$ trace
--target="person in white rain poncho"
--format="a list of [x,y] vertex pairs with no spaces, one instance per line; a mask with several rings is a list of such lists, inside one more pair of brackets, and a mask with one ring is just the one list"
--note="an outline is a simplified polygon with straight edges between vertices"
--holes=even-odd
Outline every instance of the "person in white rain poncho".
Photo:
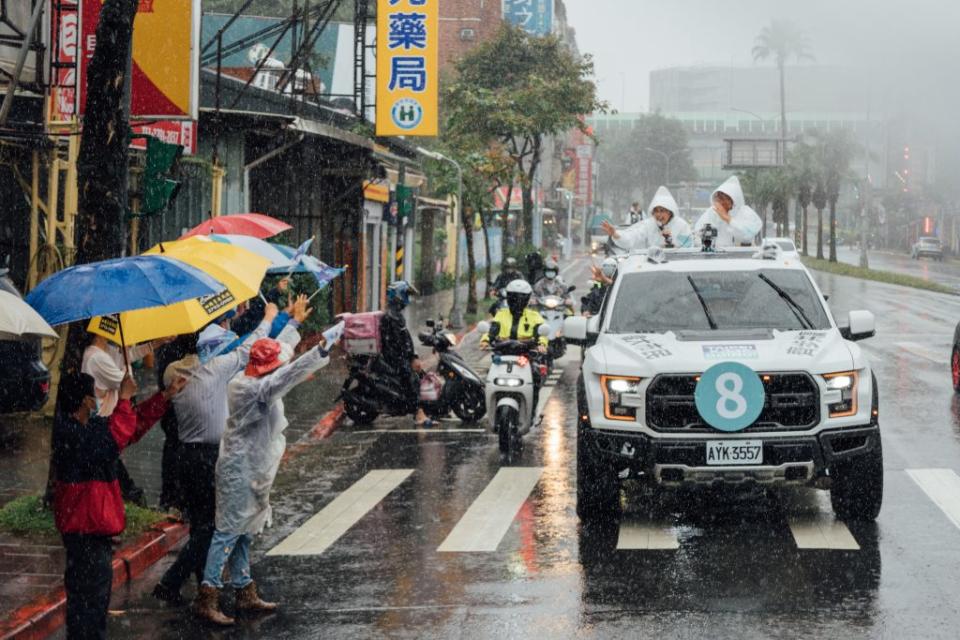
[[678,206],[668,187],[660,186],[655,194],[647,210],[653,215],[624,230],[618,230],[611,225],[604,225],[604,229],[610,234],[614,244],[627,251],[636,251],[653,247],[683,248],[694,246],[689,224],[678,215]]
[[[230,625],[234,621],[220,611],[218,600],[224,567],[229,566],[232,586],[236,589],[236,611],[241,612],[268,612],[277,609],[277,604],[262,601],[250,574],[249,551],[253,536],[259,534],[271,521],[270,492],[286,446],[284,431],[287,426],[282,398],[312,373],[328,363],[328,352],[341,338],[344,326],[340,323],[325,332],[323,342],[293,361],[288,362],[300,337],[296,331],[282,333],[277,340],[262,337],[253,344],[246,369],[231,381],[227,390],[229,416],[222,440],[216,470],[216,529],[209,550],[202,583],[194,605],[195,614],[220,625]],[[293,316],[300,322],[308,316],[310,309]]]
[[694,234],[697,239],[701,239],[703,230],[707,224],[718,231],[713,243],[713,247],[749,246],[753,244],[757,235],[761,231],[762,223],[756,212],[746,204],[738,176],[731,176],[712,195],[712,207],[704,211],[694,228]]

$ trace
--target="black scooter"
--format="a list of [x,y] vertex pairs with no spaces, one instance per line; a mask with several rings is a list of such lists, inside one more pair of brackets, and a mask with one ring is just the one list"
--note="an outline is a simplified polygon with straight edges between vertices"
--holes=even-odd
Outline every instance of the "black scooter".
[[[419,404],[428,416],[435,419],[448,415],[451,411],[464,422],[476,422],[486,414],[485,383],[453,349],[456,344],[456,336],[445,331],[442,319],[438,324],[431,320],[426,323],[429,330],[418,334],[418,340],[425,346],[429,346],[438,357],[438,365],[435,373],[443,385],[436,399],[420,399]],[[411,399],[412,381],[402,379],[402,374],[388,365],[378,356],[351,356],[349,374],[342,387],[340,397],[344,403],[345,412],[355,424],[365,425],[371,423],[382,414],[398,416],[415,414],[418,404]]]

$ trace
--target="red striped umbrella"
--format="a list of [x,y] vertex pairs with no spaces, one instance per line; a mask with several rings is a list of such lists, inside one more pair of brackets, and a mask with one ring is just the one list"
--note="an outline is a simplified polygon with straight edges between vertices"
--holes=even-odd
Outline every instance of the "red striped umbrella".
[[290,225],[267,215],[256,213],[242,213],[220,216],[204,221],[180,237],[179,240],[198,235],[225,234],[250,236],[262,239],[269,238],[292,228]]

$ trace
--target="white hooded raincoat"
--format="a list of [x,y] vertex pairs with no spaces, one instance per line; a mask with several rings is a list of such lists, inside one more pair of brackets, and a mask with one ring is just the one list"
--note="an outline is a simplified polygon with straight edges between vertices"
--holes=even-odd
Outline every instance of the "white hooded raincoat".
[[620,247],[628,251],[636,251],[653,247],[664,247],[665,243],[660,225],[652,214],[656,206],[672,211],[673,216],[663,229],[669,230],[673,239],[673,246],[677,248],[689,247],[693,245],[693,241],[689,224],[678,215],[679,208],[673,196],[667,187],[661,185],[654,196],[647,210],[651,213],[649,217],[620,232],[620,236],[613,241]]
[[750,207],[746,205],[738,176],[732,176],[713,192],[711,199],[719,192],[726,193],[733,201],[733,207],[730,212],[731,219],[729,223],[723,221],[712,207],[705,210],[696,224],[694,230],[695,237],[699,239],[703,228],[708,224],[719,231],[714,243],[714,247],[727,247],[754,244],[756,235],[761,231],[762,223],[757,213]]

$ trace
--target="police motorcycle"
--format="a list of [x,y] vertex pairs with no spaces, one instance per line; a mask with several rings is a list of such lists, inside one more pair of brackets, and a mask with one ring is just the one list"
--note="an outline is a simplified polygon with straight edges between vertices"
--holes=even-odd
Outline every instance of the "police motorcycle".
[[[515,459],[522,450],[522,439],[538,421],[537,408],[540,388],[547,376],[547,366],[538,350],[538,337],[525,340],[499,339],[500,327],[498,322],[485,322],[478,323],[477,330],[482,335],[488,335],[491,354],[491,365],[487,375],[485,391],[488,417],[492,430],[497,433],[500,453],[509,460]],[[545,324],[536,329],[539,337],[547,336],[550,330]]]
[[[431,348],[438,358],[437,369],[423,374],[419,382],[419,407],[433,419],[442,418],[452,412],[465,423],[481,420],[487,411],[484,382],[454,349],[457,343],[457,336],[445,330],[442,318],[439,322],[427,321],[427,330],[417,334],[420,343]],[[343,401],[346,414],[355,424],[364,425],[372,423],[382,414],[400,416],[416,413],[417,405],[410,396],[410,383],[402,379],[404,373],[395,370],[376,354],[351,355],[348,376],[342,387],[339,398]]]
[[539,312],[550,331],[548,337],[548,355],[551,362],[563,356],[566,351],[566,342],[563,337],[563,325],[565,318],[574,315],[574,308],[573,301],[569,296],[577,287],[569,286],[566,290],[566,295],[562,297],[557,295],[549,295],[538,298],[533,303]]

